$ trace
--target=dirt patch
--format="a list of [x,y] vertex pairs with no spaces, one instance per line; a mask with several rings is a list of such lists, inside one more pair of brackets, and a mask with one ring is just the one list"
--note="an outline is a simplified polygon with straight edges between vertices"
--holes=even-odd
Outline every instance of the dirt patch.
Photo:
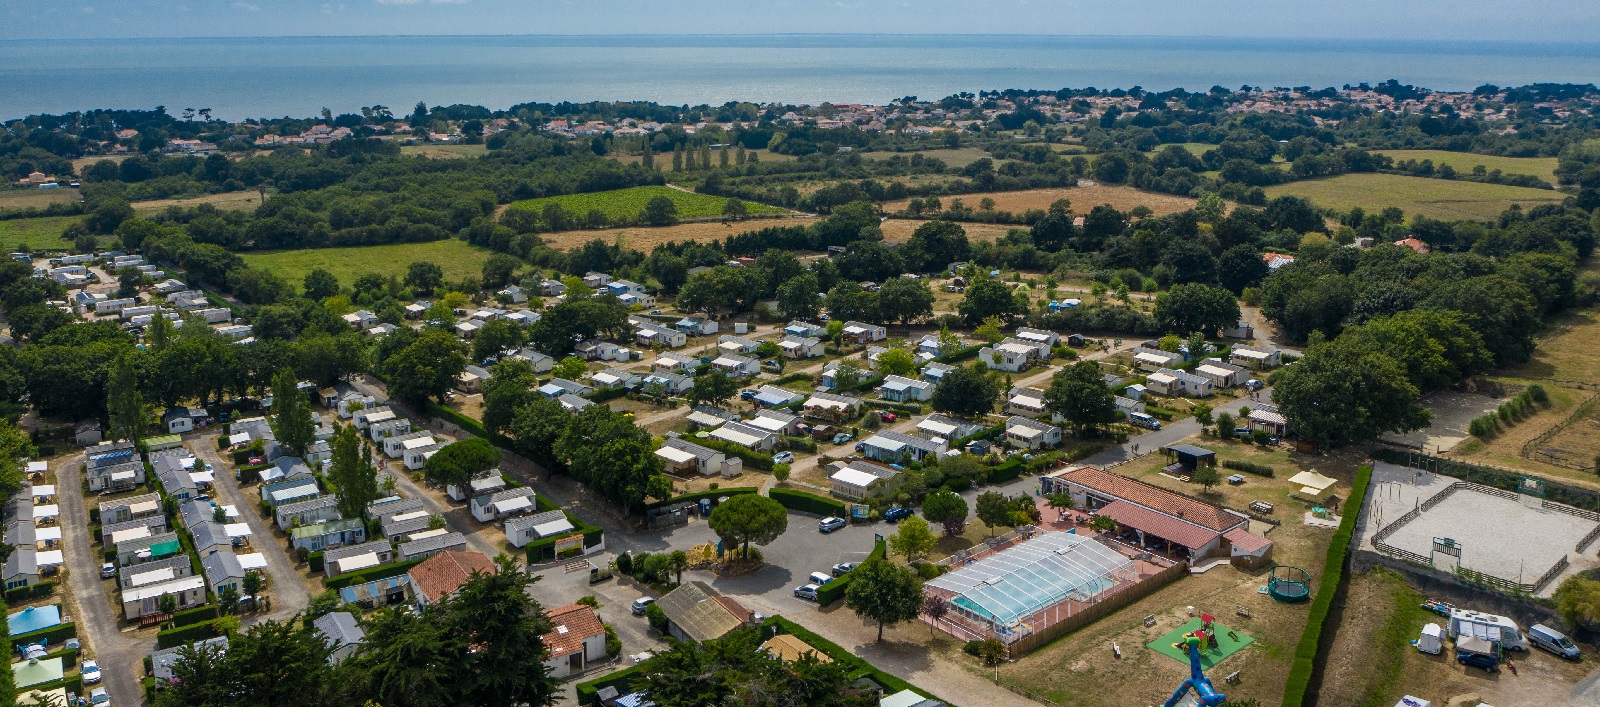
[[[1190,198],[1142,191],[1131,187],[1099,185],[1095,186],[970,194],[941,197],[947,207],[952,199],[960,198],[966,206],[976,208],[985,197],[995,200],[995,209],[1019,214],[1031,209],[1046,209],[1058,199],[1068,199],[1076,213],[1088,213],[1095,205],[1108,204],[1124,212],[1141,205],[1151,208],[1157,216],[1188,210],[1195,206],[1196,200]],[[905,209],[910,200],[887,202],[883,207],[888,211],[899,211]]]
[[137,212],[148,214],[162,211],[171,206],[190,208],[208,204],[223,210],[255,210],[260,204],[260,193],[252,190],[208,195],[199,197],[179,198],[134,202],[132,205]]
[[81,200],[81,191],[74,189],[63,188],[49,189],[11,189],[0,191],[0,210],[37,208],[43,209],[54,203],[73,203]]
[[688,223],[662,227],[636,227],[566,231],[539,234],[546,244],[557,250],[571,250],[598,238],[608,244],[617,243],[649,253],[655,246],[672,241],[680,242],[721,240],[740,233],[773,226],[811,225],[817,218],[794,218],[749,220],[737,223],[709,222]]

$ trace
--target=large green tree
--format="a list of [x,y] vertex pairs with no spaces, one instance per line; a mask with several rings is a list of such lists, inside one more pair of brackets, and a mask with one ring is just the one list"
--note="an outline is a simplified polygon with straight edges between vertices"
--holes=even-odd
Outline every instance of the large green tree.
[[789,279],[777,287],[776,298],[778,309],[784,316],[794,319],[815,319],[822,309],[822,299],[818,279],[814,273],[806,271]]
[[143,395],[139,388],[137,365],[134,351],[128,350],[118,356],[111,368],[107,382],[107,408],[112,439],[125,439],[137,445],[141,442],[148,423]]
[[1390,357],[1352,340],[1341,339],[1331,343],[1314,344],[1301,361],[1279,372],[1274,379],[1274,401],[1289,421],[1291,429],[1300,437],[1325,446],[1339,446],[1368,440],[1386,432],[1405,432],[1427,426],[1431,418],[1430,411],[1418,404],[1419,391],[1409,380],[1404,369]]
[[709,527],[726,542],[740,547],[742,556],[748,557],[749,544],[767,545],[787,530],[787,509],[775,500],[756,494],[741,494],[729,498],[714,509],[708,521]]
[[1106,386],[1097,363],[1082,361],[1055,374],[1050,385],[1046,390],[1044,400],[1046,409],[1050,412],[1059,415],[1074,426],[1076,434],[1081,435],[1085,429],[1098,425],[1114,422],[1117,418],[1114,393]]
[[424,473],[430,481],[441,486],[462,485],[496,467],[501,459],[500,450],[487,440],[480,437],[472,437],[443,446],[425,462]]
[[344,425],[339,428],[331,440],[331,459],[325,473],[328,480],[334,488],[340,513],[346,518],[365,518],[367,506],[379,497],[377,470],[371,462],[371,447],[353,425]]
[[443,401],[444,394],[453,386],[465,368],[466,360],[462,344],[450,333],[429,327],[411,344],[383,363],[389,378],[389,392],[402,401],[420,408],[431,400]]
[[719,404],[731,398],[738,391],[738,384],[719,369],[696,377],[687,395],[691,403],[695,404],[710,403]]
[[1025,314],[1023,308],[1019,307],[1010,287],[998,280],[979,275],[967,288],[962,301],[957,307],[958,311],[970,326],[976,327],[989,316],[1000,316],[1003,322],[1015,315]]
[[931,317],[933,312],[934,296],[926,282],[920,279],[902,278],[894,278],[885,282],[878,293],[879,316],[885,321],[894,321],[903,325]]
[[272,382],[273,406],[272,427],[277,441],[297,456],[304,457],[307,449],[315,440],[315,427],[310,406],[309,396],[298,388],[298,380],[293,370],[284,368],[275,375]]
[[864,619],[878,624],[877,642],[882,642],[885,626],[916,619],[923,605],[922,580],[913,570],[892,563],[885,559],[874,557],[850,572],[851,581],[845,592],[846,605]]
[[932,399],[933,408],[941,412],[964,417],[973,417],[990,413],[1001,393],[992,377],[964,367],[958,367],[946,373],[940,385],[935,389]]
[[568,473],[604,498],[630,511],[641,510],[647,497],[665,498],[671,495],[671,485],[661,474],[661,459],[655,455],[652,434],[636,425],[633,418],[614,412],[604,405],[591,405],[578,412],[554,444],[553,455],[565,463]]
[[969,512],[969,507],[965,499],[955,492],[948,490],[941,490],[930,494],[923,500],[922,514],[928,521],[941,524],[947,536],[959,535],[965,527]]
[[1237,325],[1240,317],[1238,301],[1226,290],[1208,285],[1196,283],[1179,284],[1158,296],[1154,313],[1155,318],[1167,331],[1180,334],[1200,331],[1208,336],[1215,336],[1221,328]]

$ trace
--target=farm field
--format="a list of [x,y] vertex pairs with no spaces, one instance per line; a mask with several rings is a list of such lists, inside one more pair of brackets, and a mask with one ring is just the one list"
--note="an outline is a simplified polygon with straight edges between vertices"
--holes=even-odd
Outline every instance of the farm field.
[[0,248],[13,249],[20,245],[25,245],[31,250],[71,250],[72,243],[61,238],[62,232],[73,222],[80,218],[73,216],[58,216],[0,220]]
[[403,278],[411,262],[430,261],[442,267],[446,281],[459,280],[467,276],[479,276],[483,264],[493,252],[452,238],[433,242],[352,247],[240,253],[250,267],[272,270],[297,288],[312,269],[321,268],[333,273],[343,285],[350,286],[361,274],[372,273]]
[[76,189],[65,188],[49,189],[12,189],[0,190],[0,211],[15,209],[44,208],[53,203],[73,203],[81,200],[81,192]]
[[915,152],[898,152],[882,151],[861,153],[864,158],[881,161],[885,161],[897,156],[909,159],[912,155],[920,154],[927,158],[937,158],[944,162],[947,166],[955,168],[963,168],[978,160],[992,157],[986,150],[975,147],[966,147],[951,149],[938,149]]
[[739,233],[774,226],[804,226],[817,222],[817,218],[797,217],[793,218],[753,219],[737,223],[725,223],[713,221],[686,223],[662,227],[630,227],[552,232],[537,234],[547,245],[558,250],[570,250],[597,238],[609,244],[620,242],[629,247],[648,253],[657,245],[671,241],[679,242],[720,240]]
[[1529,206],[1561,202],[1566,196],[1556,191],[1500,185],[1385,174],[1361,173],[1269,186],[1265,190],[1269,198],[1284,195],[1303,196],[1321,207],[1343,210],[1359,207],[1370,212],[1389,207],[1402,208],[1408,216],[1419,214],[1442,220],[1487,220],[1495,218],[1513,203]]
[[260,204],[260,196],[257,191],[249,190],[206,195],[197,197],[174,198],[135,202],[131,205],[142,215],[148,215],[162,211],[169,207],[195,207],[204,204],[209,204],[221,210],[255,210]]
[[400,150],[402,155],[423,156],[438,159],[452,159],[481,156],[487,153],[487,147],[482,144],[426,144],[422,145],[409,145],[401,146]]
[[1386,155],[1397,161],[1410,160],[1431,160],[1436,167],[1448,164],[1459,173],[1471,174],[1474,166],[1482,165],[1489,171],[1498,169],[1507,174],[1520,174],[1538,177],[1554,185],[1557,181],[1554,172],[1559,160],[1553,157],[1521,158],[1437,150],[1382,150],[1374,152]]
[[[720,216],[727,198],[684,191],[666,186],[646,186],[625,189],[550,197],[518,201],[511,204],[510,208],[540,211],[550,204],[559,204],[571,214],[580,218],[593,210],[599,210],[612,220],[637,218],[651,199],[661,196],[671,199],[676,206],[678,219],[688,219]],[[783,213],[784,209],[746,201],[748,213]]]
[[[1064,198],[1071,201],[1074,212],[1081,214],[1086,213],[1096,205],[1109,204],[1124,212],[1140,205],[1148,206],[1158,216],[1192,209],[1196,202],[1193,198],[1147,192],[1130,187],[1097,185],[1097,186],[967,194],[940,197],[947,206],[951,199],[959,198],[968,206],[976,207],[983,198],[994,198],[996,209],[1019,214],[1030,209],[1047,209],[1054,201]],[[903,211],[910,200],[887,202],[884,206],[885,211]]]

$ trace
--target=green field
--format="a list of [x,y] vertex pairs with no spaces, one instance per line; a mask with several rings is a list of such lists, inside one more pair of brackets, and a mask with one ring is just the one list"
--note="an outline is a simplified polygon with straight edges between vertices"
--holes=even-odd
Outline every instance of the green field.
[[1408,216],[1419,214],[1442,220],[1486,220],[1495,218],[1513,203],[1523,204],[1525,208],[1545,203],[1560,203],[1566,196],[1556,191],[1491,184],[1396,175],[1362,173],[1270,186],[1265,189],[1268,196],[1293,195],[1305,197],[1319,206],[1344,211],[1358,206],[1370,213],[1389,207],[1402,208]]
[[[558,196],[518,201],[511,204],[511,208],[541,211],[549,204],[559,204],[570,214],[579,219],[593,210],[601,210],[609,220],[615,221],[636,218],[652,198],[663,196],[671,199],[676,206],[678,219],[690,219],[721,216],[727,198],[683,191],[665,186],[646,186],[625,189]],[[784,213],[784,209],[746,201],[747,211],[752,214],[769,213]]]
[[482,144],[425,144],[421,145],[409,145],[401,146],[401,155],[418,155],[438,159],[444,159],[470,157],[478,157],[487,154],[487,147]]
[[72,203],[81,200],[81,192],[76,189],[59,188],[55,189],[44,189],[30,188],[28,189],[0,189],[0,210],[36,208],[43,209],[53,203]]
[[446,280],[451,281],[481,274],[482,265],[493,252],[470,245],[456,238],[431,242],[355,247],[241,253],[249,267],[271,270],[298,288],[307,273],[316,268],[321,268],[333,273],[343,285],[351,285],[359,275],[375,272],[386,277],[392,275],[403,278],[411,262],[428,261],[441,265]]
[[1396,161],[1411,160],[1430,160],[1437,167],[1447,164],[1461,174],[1470,175],[1475,165],[1482,165],[1489,171],[1497,169],[1506,174],[1532,175],[1555,185],[1557,181],[1554,171],[1558,163],[1558,158],[1519,158],[1437,150],[1383,150],[1374,152],[1389,156]]
[[31,250],[71,250],[72,243],[61,238],[62,232],[73,222],[80,218],[73,216],[54,216],[17,219],[0,220],[0,248],[11,250],[20,245],[25,245]]

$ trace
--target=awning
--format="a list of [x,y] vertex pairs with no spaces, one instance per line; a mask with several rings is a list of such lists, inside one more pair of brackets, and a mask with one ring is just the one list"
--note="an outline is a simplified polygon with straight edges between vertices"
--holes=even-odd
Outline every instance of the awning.
[[520,510],[529,508],[533,506],[532,498],[528,496],[517,496],[494,503],[497,513],[509,513]]
[[135,503],[128,506],[130,514],[136,516],[149,514],[153,514],[159,510],[159,503],[156,501],[146,501]]
[[35,538],[36,542],[45,541],[59,541],[62,537],[62,532],[60,526],[50,526],[52,527],[39,528],[35,529]]
[[52,550],[50,551],[40,551],[36,553],[36,564],[40,566],[53,566],[63,564],[63,552],[59,550]]
[[59,506],[55,504],[49,504],[47,505],[39,505],[34,507],[33,514],[36,519],[57,517],[60,513]]
[[111,534],[111,544],[114,546],[127,541],[147,537],[152,534],[151,528],[147,526],[132,528],[116,531]]
[[229,446],[249,443],[251,438],[248,432],[233,433],[229,438]]
[[192,482],[196,484],[210,484],[214,482],[214,472],[203,471],[201,472],[190,472],[189,476]]
[[697,459],[696,455],[674,447],[662,447],[654,451],[656,455],[676,464],[683,464],[691,462]]
[[165,582],[176,578],[175,571],[169,567],[158,569],[131,575],[129,578],[129,586],[136,587]]
[[543,538],[575,529],[572,523],[564,517],[563,518],[534,526],[533,530],[539,537]]
[[252,533],[249,527],[246,523],[230,523],[224,525],[224,529],[227,536],[231,538],[246,537],[250,537]]
[[263,553],[247,553],[236,555],[241,567],[246,570],[263,569],[267,566],[267,561]]
[[335,561],[338,566],[339,573],[347,573],[379,565],[380,561],[377,553],[367,553],[365,554],[342,558]]

